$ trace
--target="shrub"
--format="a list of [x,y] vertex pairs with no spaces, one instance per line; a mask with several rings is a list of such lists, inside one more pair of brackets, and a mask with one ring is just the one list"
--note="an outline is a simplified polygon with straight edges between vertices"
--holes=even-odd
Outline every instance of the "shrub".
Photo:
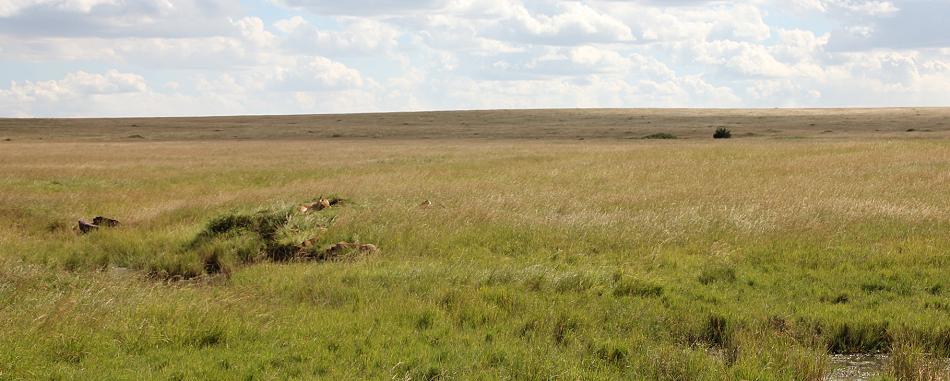
[[726,139],[731,138],[732,135],[730,130],[724,127],[720,127],[718,128],[717,128],[713,136],[716,139]]

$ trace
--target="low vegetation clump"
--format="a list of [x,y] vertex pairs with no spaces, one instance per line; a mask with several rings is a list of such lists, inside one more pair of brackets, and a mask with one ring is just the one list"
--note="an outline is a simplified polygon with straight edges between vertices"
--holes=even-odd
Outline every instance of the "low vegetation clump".
[[729,266],[723,265],[713,265],[707,267],[702,270],[698,278],[698,280],[701,284],[706,285],[719,282],[726,283],[732,283],[736,281],[737,277],[735,269]]
[[641,138],[644,139],[655,139],[659,140],[672,139],[677,139],[677,136],[674,135],[670,133],[654,133],[652,134],[646,135]]
[[102,268],[115,267],[145,270],[150,278],[180,280],[222,273],[228,275],[241,266],[263,262],[312,261],[331,261],[356,258],[360,255],[379,251],[375,245],[344,241],[335,243],[327,241],[327,232],[337,215],[339,209],[329,207],[341,205],[344,200],[336,198],[328,199],[322,198],[297,206],[281,204],[271,207],[247,211],[228,212],[211,219],[193,238],[176,245],[173,238],[163,245],[154,245],[143,237],[136,237],[133,232],[118,230],[100,231],[99,227],[117,228],[122,225],[116,220],[98,216],[90,223],[80,220],[77,232],[106,256],[79,258],[71,267],[82,267],[84,262]]
[[732,134],[730,130],[724,127],[720,127],[715,130],[713,137],[716,139],[728,139],[732,137]]
[[[190,248],[199,251],[209,251],[213,255],[217,254],[216,248],[223,247],[230,249],[223,252],[235,251],[248,254],[241,260],[248,261],[263,259],[281,261],[288,260],[296,251],[297,245],[305,240],[300,237],[316,233],[321,226],[313,219],[294,213],[293,209],[285,208],[281,210],[261,210],[246,214],[227,214],[216,218],[209,222],[207,226],[191,243]],[[287,229],[290,225],[297,229]],[[234,243],[241,243],[237,248]]]
[[655,283],[642,281],[633,279],[624,279],[619,281],[618,281],[614,288],[613,293],[616,296],[627,296],[650,297],[660,297],[663,293],[663,286]]
[[327,212],[330,207],[342,204],[343,200],[336,198],[329,199],[321,197],[317,200],[297,207],[280,207],[258,210],[251,213],[235,213],[222,215],[210,221],[204,229],[188,244],[188,249],[198,253],[202,260],[204,271],[209,274],[223,272],[238,265],[258,262],[264,260],[281,262],[294,260],[299,261],[329,261],[353,258],[364,253],[374,253],[379,250],[375,245],[350,242],[329,243],[324,240],[327,230],[332,224],[336,214]]

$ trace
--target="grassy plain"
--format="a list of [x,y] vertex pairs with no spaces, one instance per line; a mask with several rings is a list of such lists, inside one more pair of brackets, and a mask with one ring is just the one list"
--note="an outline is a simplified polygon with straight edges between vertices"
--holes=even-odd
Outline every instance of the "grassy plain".
[[[950,118],[949,109],[884,109],[880,110],[548,110],[267,117],[71,120],[0,120],[0,318],[0,379],[618,379],[823,379],[832,372],[829,353],[891,353],[883,379],[947,379],[942,359],[950,357]],[[224,261],[225,272],[206,275],[202,252],[191,244],[214,217],[281,209],[331,193],[351,201],[325,212],[333,218],[320,242],[357,241],[378,245],[380,252],[348,260],[325,262]],[[76,220],[97,215],[118,218],[122,227],[81,236],[70,230]],[[735,139],[712,140],[713,129],[731,127]],[[638,139],[656,133],[674,134],[679,140]]]

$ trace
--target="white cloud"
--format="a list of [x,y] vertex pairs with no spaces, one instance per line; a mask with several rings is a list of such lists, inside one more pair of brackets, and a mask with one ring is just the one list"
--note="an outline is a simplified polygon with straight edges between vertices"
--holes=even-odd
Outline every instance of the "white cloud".
[[278,21],[273,25],[284,36],[283,45],[292,51],[325,54],[331,53],[344,54],[363,54],[390,51],[398,45],[399,32],[396,28],[385,23],[370,19],[353,19],[341,20],[344,26],[341,30],[324,30],[306,21],[303,17],[296,16]]
[[812,31],[796,29],[791,30],[781,29],[778,33],[778,37],[779,43],[773,45],[769,47],[770,52],[778,59],[795,62],[812,62],[818,59],[827,44],[829,39],[829,35],[816,36]]
[[869,8],[865,13],[866,17],[850,22],[832,34],[830,44],[831,49],[841,51],[858,51],[876,48],[905,49],[950,47],[950,24],[946,20],[946,15],[950,14],[950,2],[939,0],[905,1],[899,4],[877,5]]
[[54,105],[64,105],[75,111],[75,106],[89,104],[90,100],[100,97],[121,96],[148,91],[148,87],[143,77],[132,73],[123,73],[116,70],[110,70],[103,74],[96,74],[79,71],[70,73],[60,80],[12,82],[9,89],[0,90],[0,104],[14,115],[34,115],[34,111],[40,111],[44,114],[51,114],[56,112],[44,108]]
[[62,80],[39,81],[35,82],[30,81],[20,84],[14,81],[6,95],[26,100],[58,100],[64,98],[78,97],[91,95],[125,93],[146,91],[147,86],[143,77],[139,75],[128,73],[122,73],[115,70],[110,70],[104,74],[92,74],[80,71],[67,74]]
[[822,9],[839,9],[855,13],[872,16],[888,15],[897,12],[899,8],[892,1],[868,0],[824,0]]
[[228,30],[229,19],[239,12],[238,3],[232,0],[4,0],[0,5],[0,33],[24,37],[47,36],[76,37],[174,37],[205,36],[216,35]]
[[287,67],[277,67],[271,72],[265,74],[265,81],[272,84],[274,88],[281,90],[293,90],[298,91],[355,88],[363,86],[363,80],[359,72],[342,64],[323,57],[314,57],[305,59],[300,59]]
[[787,77],[795,74],[794,68],[774,58],[765,46],[744,42],[725,40],[706,42],[695,45],[692,50],[695,55],[696,61],[707,65],[714,66],[735,75],[757,77]]
[[7,0],[0,3],[0,17],[9,17],[20,13],[27,9],[38,7],[47,7],[58,10],[75,12],[89,14],[93,7],[104,5],[115,5],[117,0],[61,0],[57,1],[51,0]]
[[370,16],[375,15],[384,16],[398,14],[407,14],[430,11],[444,7],[449,2],[445,0],[349,0],[345,1],[331,0],[272,0],[276,2],[292,8],[312,11],[319,14],[361,16]]
[[487,26],[484,31],[485,35],[497,37],[502,40],[542,43],[556,45],[571,45],[580,43],[599,42],[629,42],[635,40],[630,27],[613,17],[579,2],[559,2],[550,14],[532,12],[524,6],[512,7],[511,13]]

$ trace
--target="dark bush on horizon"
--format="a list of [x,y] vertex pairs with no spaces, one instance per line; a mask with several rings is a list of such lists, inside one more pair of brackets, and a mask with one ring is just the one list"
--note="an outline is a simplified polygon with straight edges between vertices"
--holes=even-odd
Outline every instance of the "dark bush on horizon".
[[717,128],[713,136],[716,139],[726,139],[731,138],[732,135],[730,130],[726,128],[722,127],[718,128]]

